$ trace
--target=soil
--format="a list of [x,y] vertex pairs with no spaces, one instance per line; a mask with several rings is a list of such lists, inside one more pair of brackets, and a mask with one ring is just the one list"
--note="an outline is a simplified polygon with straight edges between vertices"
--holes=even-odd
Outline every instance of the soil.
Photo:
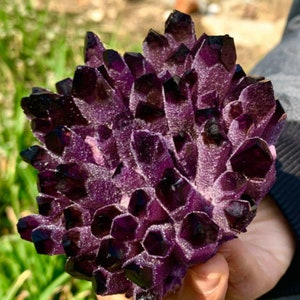
[[[237,50],[238,62],[246,71],[250,71],[253,66],[271,49],[279,42],[283,31],[292,0],[222,0],[209,1],[199,0],[202,10],[192,14],[196,27],[196,31],[198,36],[204,32],[211,35],[215,35],[228,34],[234,38]],[[128,40],[128,43],[132,43],[141,44],[149,29],[152,28],[158,31],[163,32],[164,21],[167,17],[174,7],[174,0],[63,0],[49,0],[48,8],[53,11],[77,15],[80,20],[87,20],[97,23],[101,32],[113,32],[116,39]],[[42,7],[46,1],[43,0],[36,0],[37,7]]]

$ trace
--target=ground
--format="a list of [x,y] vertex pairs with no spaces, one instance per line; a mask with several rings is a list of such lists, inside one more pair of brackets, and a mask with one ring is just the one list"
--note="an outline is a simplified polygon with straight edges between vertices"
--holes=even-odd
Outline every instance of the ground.
[[[238,61],[247,72],[252,68],[259,59],[279,42],[285,25],[285,21],[291,4],[291,0],[217,0],[213,1],[205,1],[205,4],[210,4],[209,11],[196,12],[192,16],[195,23],[198,36],[203,32],[214,35],[218,35],[226,33],[234,37],[238,56]],[[163,31],[164,21],[173,8],[174,0],[67,0],[63,1],[59,0],[50,0],[49,9],[61,12],[66,12],[78,15],[81,21],[86,20],[91,20],[99,23],[99,31],[114,32],[117,39],[127,39],[129,43],[141,43],[149,28],[152,28],[159,31]],[[41,0],[36,0],[37,6],[42,6],[45,1]],[[215,13],[209,12],[214,9]]]

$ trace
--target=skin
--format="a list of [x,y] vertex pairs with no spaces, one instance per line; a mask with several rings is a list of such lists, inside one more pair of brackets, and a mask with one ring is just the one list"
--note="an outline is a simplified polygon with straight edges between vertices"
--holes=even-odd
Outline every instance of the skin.
[[[270,197],[266,197],[259,206],[256,217],[248,227],[246,233],[240,235],[238,239],[232,240],[224,244],[216,255],[204,264],[197,265],[190,269],[185,278],[182,286],[177,292],[166,297],[165,300],[179,300],[183,299],[196,300],[252,300],[262,295],[274,287],[281,277],[286,271],[291,261],[295,251],[295,241],[291,230],[287,222],[279,209]],[[98,296],[98,300],[125,300],[126,298],[121,295],[116,295],[112,296]]]

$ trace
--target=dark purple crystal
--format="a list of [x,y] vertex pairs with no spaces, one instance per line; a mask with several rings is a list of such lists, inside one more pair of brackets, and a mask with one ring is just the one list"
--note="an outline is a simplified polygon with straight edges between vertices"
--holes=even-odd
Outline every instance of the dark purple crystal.
[[143,246],[149,255],[153,256],[162,257],[166,257],[172,250],[172,248],[174,244],[172,241],[172,237],[174,236],[174,231],[171,226],[167,225],[152,225],[147,231],[144,238],[143,242]]
[[112,222],[116,216],[120,215],[121,213],[121,209],[114,205],[110,205],[99,209],[95,212],[91,226],[91,230],[94,235],[98,237],[105,236],[109,234],[111,228]]
[[46,151],[39,146],[32,146],[27,149],[23,150],[20,154],[24,161],[33,165],[35,163],[39,160],[41,160],[41,159],[45,152]]
[[[250,223],[255,216],[256,214],[256,205],[251,206],[251,205],[250,201],[249,201],[243,199],[236,201],[234,201],[230,202],[229,204],[225,209],[225,214],[227,218],[230,228],[239,232],[244,231],[245,231],[246,226]],[[253,200],[251,201],[255,203]]]
[[218,236],[219,227],[207,217],[207,215],[200,213],[193,212],[186,216],[186,217],[183,221],[180,236],[188,242],[193,247],[197,248],[216,241]]
[[136,284],[144,289],[148,289],[149,288],[153,285],[152,272],[152,267],[150,266],[142,266],[137,263],[133,262],[125,266],[125,273],[126,277]]
[[271,154],[269,148],[266,143],[266,142],[258,138],[254,138],[246,141],[237,151],[230,160],[234,171],[241,173],[247,177],[254,178],[263,178],[270,169],[274,161],[274,159]]
[[63,212],[64,213],[64,217],[66,224],[65,223],[66,229],[70,229],[75,227],[79,227],[83,226],[87,223],[88,223],[90,218],[89,213],[82,209],[81,206],[77,205],[76,203],[65,208]]
[[203,137],[205,143],[208,144],[213,144],[220,145],[226,138],[226,136],[223,130],[219,121],[214,118],[211,118],[205,123]]
[[108,238],[102,240],[99,247],[97,259],[97,264],[101,266],[110,272],[122,271],[122,266],[130,252],[130,249],[128,249],[128,245],[120,241],[113,238]]
[[98,72],[96,69],[90,67],[84,66],[78,66],[76,70],[74,75],[72,92],[73,96],[77,97],[88,102],[88,97],[93,95],[94,91],[95,91],[96,87]]
[[111,234],[115,239],[123,241],[126,241],[135,239],[135,231],[137,227],[137,220],[132,216],[128,214],[129,215],[121,215],[115,218],[114,219],[111,228]]
[[123,60],[117,51],[110,49],[103,51],[103,60],[105,65],[108,69],[112,69],[118,72],[122,72],[125,66],[125,64],[123,61]]
[[135,190],[132,194],[130,198],[130,201],[128,207],[129,212],[135,216],[139,217],[142,214],[147,211],[147,206],[150,201],[150,198],[144,190],[140,189],[139,190]]
[[86,179],[86,171],[81,169],[75,162],[70,164],[62,164],[57,166],[56,173],[57,182],[56,187],[57,190],[72,200],[77,200],[87,195],[86,189],[84,184]]
[[159,183],[156,188],[156,194],[164,206],[165,205],[168,209],[168,210],[172,211],[186,204],[186,196],[190,189],[190,186],[184,178],[180,177],[176,173],[173,169],[167,169],[164,174],[163,178]]
[[48,226],[44,225],[41,225],[32,231],[31,238],[33,243],[34,243],[36,250],[39,254],[50,254],[48,255],[60,254],[64,253],[63,247],[61,241],[62,241],[62,237],[64,233],[64,229],[63,229],[58,226],[57,227],[53,225]]
[[101,66],[103,64],[103,60],[102,56],[105,49],[99,39],[97,35],[96,35],[92,32],[87,32],[86,34],[85,41],[84,54],[84,58],[86,65],[96,68]]
[[135,118],[138,118],[143,120],[147,122],[150,122],[154,120],[159,118],[164,117],[165,114],[163,110],[151,104],[143,102],[139,102],[139,103],[136,108]]
[[73,257],[68,257],[65,267],[66,272],[70,274],[72,276],[79,279],[90,280],[88,281],[92,280],[93,272],[96,266],[95,259],[95,254],[93,253],[89,253],[87,254],[80,255]]
[[154,48],[161,48],[168,45],[168,41],[167,40],[164,36],[152,29],[150,29],[147,36],[146,35],[145,42],[149,47]]
[[70,141],[71,133],[67,128],[63,126],[58,126],[60,127],[57,127],[53,130],[49,132],[45,135],[45,144],[48,149],[54,153],[61,156],[65,148],[69,143]]

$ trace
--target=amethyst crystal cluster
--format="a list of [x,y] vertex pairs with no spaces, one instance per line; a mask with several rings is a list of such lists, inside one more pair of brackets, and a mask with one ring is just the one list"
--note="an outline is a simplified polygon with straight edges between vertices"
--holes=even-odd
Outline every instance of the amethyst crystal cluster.
[[206,261],[215,254],[221,244],[244,231],[255,215],[257,204],[268,191],[274,181],[275,142],[285,118],[284,110],[275,99],[270,81],[247,76],[236,62],[236,54],[233,39],[227,35],[195,37],[194,26],[190,16],[174,11],[166,21],[164,36],[151,29],[143,42],[143,54],[127,52],[122,56],[114,50],[106,49],[95,34],[87,32],[85,43],[85,65],[78,66],[73,77],[56,83],[57,94],[41,88],[34,88],[31,95],[22,99],[22,108],[31,122],[32,130],[41,143],[21,152],[23,159],[38,170],[38,214],[26,216],[18,221],[18,230],[22,238],[34,242],[38,254],[67,254],[66,271],[75,277],[92,281],[96,293],[103,295],[123,293],[136,299],[159,299],[178,288],[189,266]]

